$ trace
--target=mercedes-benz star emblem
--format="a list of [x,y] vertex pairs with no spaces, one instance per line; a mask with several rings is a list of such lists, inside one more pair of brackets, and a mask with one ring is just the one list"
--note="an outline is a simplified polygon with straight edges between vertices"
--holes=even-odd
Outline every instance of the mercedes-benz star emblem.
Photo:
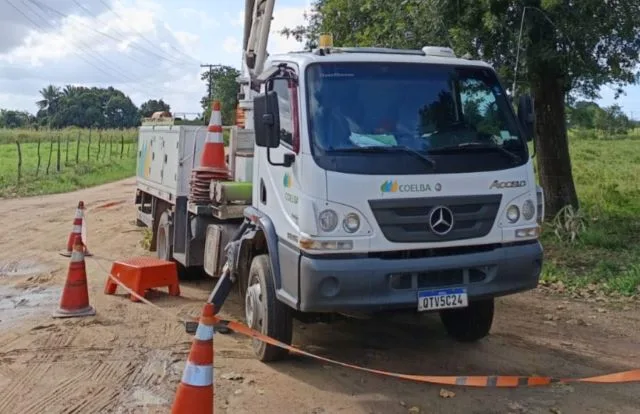
[[442,236],[446,235],[453,229],[454,223],[454,217],[452,211],[448,208],[444,206],[437,206],[432,209],[429,216],[429,226],[432,232],[437,235]]

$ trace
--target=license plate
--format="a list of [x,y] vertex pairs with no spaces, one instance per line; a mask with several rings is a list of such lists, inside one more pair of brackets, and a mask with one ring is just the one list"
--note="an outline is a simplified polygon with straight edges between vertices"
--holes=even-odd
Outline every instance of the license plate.
[[465,288],[454,288],[450,289],[444,289],[424,291],[418,291],[418,311],[426,311],[467,307],[468,305],[468,300],[467,293]]

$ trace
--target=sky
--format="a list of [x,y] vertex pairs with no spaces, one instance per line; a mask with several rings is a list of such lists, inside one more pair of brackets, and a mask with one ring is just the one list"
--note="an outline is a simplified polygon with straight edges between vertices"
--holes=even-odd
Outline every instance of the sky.
[[[200,78],[202,71],[201,64],[222,64],[240,68],[244,1],[240,0],[0,0],[0,108],[24,110],[35,113],[40,90],[49,84],[59,85],[112,86],[123,91],[138,105],[149,99],[162,99],[169,103],[174,114],[200,113],[200,98],[206,93],[206,85]],[[280,29],[304,23],[304,11],[309,8],[310,0],[277,0],[268,50],[271,55],[301,49],[302,45],[279,34]],[[640,120],[640,86],[626,87],[626,95],[616,101],[628,115]],[[613,89],[605,87],[601,90],[602,99],[597,102],[605,106],[615,103]]]

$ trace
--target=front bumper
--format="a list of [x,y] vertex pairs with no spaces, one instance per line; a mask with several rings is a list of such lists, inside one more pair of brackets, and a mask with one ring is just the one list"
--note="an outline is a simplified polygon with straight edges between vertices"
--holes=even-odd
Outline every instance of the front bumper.
[[364,257],[344,258],[329,258],[302,256],[299,263],[299,310],[307,312],[330,312],[398,310],[417,309],[417,290],[434,289],[445,287],[466,287],[470,300],[481,298],[502,296],[535,288],[539,281],[543,260],[543,250],[541,244],[536,241],[525,244],[503,246],[480,252],[408,259],[391,259]]

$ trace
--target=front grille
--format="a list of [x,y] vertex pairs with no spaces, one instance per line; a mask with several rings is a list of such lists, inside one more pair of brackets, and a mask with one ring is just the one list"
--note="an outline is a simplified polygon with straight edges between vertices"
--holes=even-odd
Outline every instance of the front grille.
[[[398,199],[369,200],[369,205],[384,236],[391,242],[430,242],[449,241],[482,237],[489,233],[495,221],[502,197],[501,194],[489,195],[463,196]],[[441,235],[432,232],[429,223],[429,216],[433,208],[439,206],[447,207],[453,214],[453,228],[447,234]]]
[[450,286],[474,284],[475,283],[481,283],[487,279],[495,270],[495,266],[486,266],[482,267],[438,270],[430,271],[393,273],[388,275],[391,288],[395,290],[419,289],[432,288],[441,288]]

